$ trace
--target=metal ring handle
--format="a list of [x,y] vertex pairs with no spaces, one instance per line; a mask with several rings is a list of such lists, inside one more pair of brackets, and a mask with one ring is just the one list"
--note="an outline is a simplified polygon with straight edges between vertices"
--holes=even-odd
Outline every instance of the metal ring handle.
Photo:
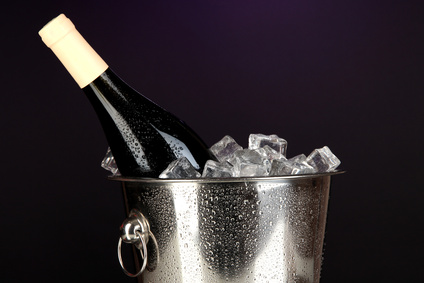
[[140,252],[142,259],[143,257],[143,263],[141,268],[137,273],[133,274],[128,271],[127,270],[124,266],[121,253],[122,237],[119,238],[118,245],[118,258],[121,266],[126,275],[130,276],[131,277],[136,277],[140,275],[145,270],[147,263],[147,247],[146,243],[143,239],[142,235],[140,231],[136,231],[136,233],[140,240],[142,245],[142,251],[140,248]]

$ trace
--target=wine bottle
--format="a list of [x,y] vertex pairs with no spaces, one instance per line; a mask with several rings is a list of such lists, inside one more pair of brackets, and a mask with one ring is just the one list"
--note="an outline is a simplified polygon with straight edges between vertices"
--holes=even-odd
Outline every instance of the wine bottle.
[[176,117],[133,89],[114,73],[111,69],[79,33],[72,22],[64,14],[60,14],[43,27],[39,32],[43,41],[55,54],[85,93],[95,110],[100,121],[108,143],[120,172],[123,176],[138,177],[157,177],[174,160],[180,157],[186,157],[194,167],[200,171],[208,159],[214,159],[205,144],[194,131]]

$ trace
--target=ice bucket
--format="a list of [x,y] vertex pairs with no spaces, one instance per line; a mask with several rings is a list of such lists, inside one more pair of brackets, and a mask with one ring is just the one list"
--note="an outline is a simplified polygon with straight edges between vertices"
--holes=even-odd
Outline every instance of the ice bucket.
[[[343,172],[332,172],[323,174],[246,178],[206,179],[142,179],[115,177],[111,179],[121,181],[128,217],[121,226],[122,235],[118,243],[118,257],[124,271],[130,276],[137,277],[139,282],[305,282],[319,282],[322,259],[322,253],[331,176]],[[129,244],[134,244],[139,260],[136,264],[134,274],[127,270],[121,256],[122,247]]]

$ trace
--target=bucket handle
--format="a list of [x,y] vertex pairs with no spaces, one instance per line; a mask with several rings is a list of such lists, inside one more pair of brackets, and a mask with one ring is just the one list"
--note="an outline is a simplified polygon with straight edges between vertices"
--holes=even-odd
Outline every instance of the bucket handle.
[[[156,244],[156,240],[154,236],[150,230],[150,226],[147,220],[141,212],[135,209],[132,209],[127,219],[125,219],[120,228],[122,234],[120,238],[119,238],[117,251],[120,264],[125,274],[130,277],[136,277],[140,275],[145,270],[147,263],[148,255],[147,246],[150,236]],[[121,251],[122,242],[135,245],[140,252],[143,262],[142,266],[138,272],[134,274],[129,272],[124,266]]]

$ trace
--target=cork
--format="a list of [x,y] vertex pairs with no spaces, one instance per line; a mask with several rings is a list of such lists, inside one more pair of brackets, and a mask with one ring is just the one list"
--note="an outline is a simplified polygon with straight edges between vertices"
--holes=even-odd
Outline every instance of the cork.
[[38,32],[46,46],[51,49],[81,88],[84,88],[102,74],[109,67],[105,62],[88,43],[77,30],[72,21],[63,14],[61,14],[49,22]]

